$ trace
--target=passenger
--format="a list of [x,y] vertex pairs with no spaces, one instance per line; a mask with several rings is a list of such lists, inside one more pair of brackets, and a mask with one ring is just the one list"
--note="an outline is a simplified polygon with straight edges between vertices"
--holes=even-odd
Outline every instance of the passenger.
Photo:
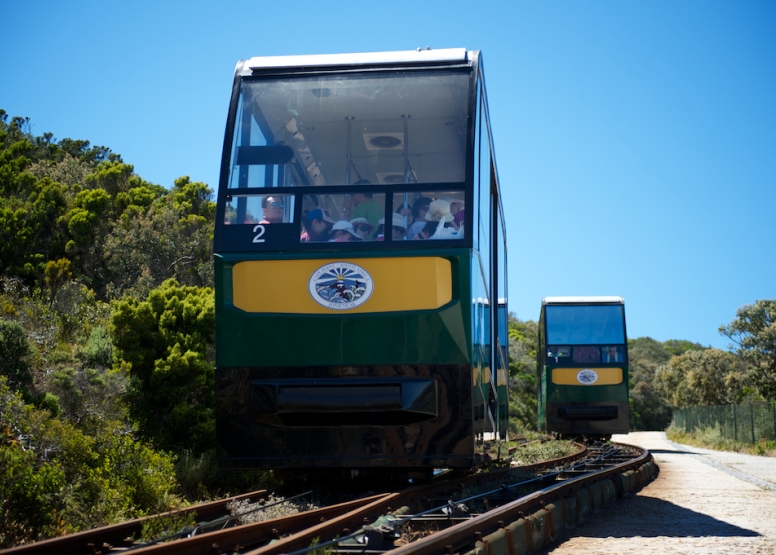
[[384,218],[380,218],[382,219],[378,220],[378,225],[375,231],[375,240],[378,241],[383,241],[385,240],[384,233]]
[[452,224],[453,224],[457,231],[455,239],[462,239],[464,236],[464,229],[465,209],[462,209],[455,214]]
[[335,223],[332,227],[332,237],[328,242],[353,242],[360,241],[361,237],[357,235],[350,222],[342,220]]
[[444,200],[450,204],[450,210],[454,217],[460,210],[464,209],[464,201],[456,198],[450,197],[446,197]]
[[401,241],[405,240],[407,233],[407,229],[404,223],[404,217],[396,213],[392,214],[392,241]]
[[413,216],[411,207],[401,204],[396,210],[395,212],[404,218],[406,218],[406,228],[409,229],[413,222]]
[[409,239],[415,239],[420,231],[424,228],[426,221],[425,216],[433,199],[427,197],[420,197],[414,201],[412,209],[413,223],[409,229]]
[[618,362],[622,362],[622,356],[616,346],[611,346],[602,348],[603,352],[602,362],[609,363]]
[[[453,222],[455,223],[457,228],[460,228],[463,224],[465,217],[465,209],[462,209],[458,211],[458,212],[454,214],[454,218]],[[451,206],[451,213],[452,211],[452,204]]]
[[332,226],[335,222],[329,215],[327,211],[320,209],[314,209],[303,216],[302,221],[305,229],[300,238],[300,242],[324,242],[329,240],[330,231]]
[[[382,215],[383,211],[376,202],[372,200],[373,194],[370,192],[356,192],[348,195],[342,209],[343,217],[351,220],[357,218],[365,218],[374,229],[379,219]],[[363,179],[356,182],[355,185],[366,185],[371,183],[367,180]]]
[[284,205],[282,197],[267,196],[262,198],[261,204],[263,217],[259,224],[283,223],[284,209]]
[[436,228],[430,239],[458,239],[458,229],[453,223],[454,217],[450,211],[450,203],[445,200],[438,199],[431,203],[425,217],[430,222],[436,222]]
[[599,351],[596,347],[588,346],[573,347],[573,362],[578,363],[598,363],[600,360],[600,355]]
[[362,240],[371,240],[372,236],[373,226],[368,222],[366,218],[353,218],[350,222],[354,229],[356,233],[360,236]]
[[425,240],[430,239],[432,235],[436,232],[438,226],[438,222],[427,222],[424,226],[420,231],[416,237],[416,239],[421,240]]

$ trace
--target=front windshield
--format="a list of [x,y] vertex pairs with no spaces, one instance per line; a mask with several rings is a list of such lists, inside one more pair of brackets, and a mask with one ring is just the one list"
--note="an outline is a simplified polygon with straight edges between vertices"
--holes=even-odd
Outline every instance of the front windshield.
[[551,305],[546,307],[547,345],[584,345],[625,344],[624,314],[622,305]]
[[298,77],[245,80],[242,85],[233,138],[229,188],[286,187],[294,186],[441,183],[464,182],[468,121],[469,73],[450,71],[418,71],[375,75]]

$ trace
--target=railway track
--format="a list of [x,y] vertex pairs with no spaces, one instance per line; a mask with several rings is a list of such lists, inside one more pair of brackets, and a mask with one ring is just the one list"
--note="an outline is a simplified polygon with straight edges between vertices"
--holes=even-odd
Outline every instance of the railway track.
[[51,554],[100,555],[129,552],[133,555],[223,555],[234,553],[257,555],[322,555],[328,552],[374,554],[391,551],[393,555],[444,553],[483,555],[526,553],[541,547],[570,527],[574,527],[614,498],[638,489],[650,479],[656,468],[648,451],[624,445],[600,444],[579,447],[578,452],[569,456],[528,466],[500,469],[456,479],[441,477],[431,483],[406,488],[399,491],[374,494],[288,516],[244,524],[244,515],[230,515],[227,507],[239,503],[271,507],[269,491],[255,492],[227,500],[196,506],[188,510],[197,521],[175,534],[148,542],[133,540],[145,524],[159,515],[6,550],[3,555],[47,555]]

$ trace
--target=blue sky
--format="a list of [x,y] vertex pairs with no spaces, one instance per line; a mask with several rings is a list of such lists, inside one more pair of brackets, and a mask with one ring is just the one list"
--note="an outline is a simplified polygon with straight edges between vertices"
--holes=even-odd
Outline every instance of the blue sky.
[[182,174],[216,188],[226,115],[235,62],[254,56],[464,47],[483,51],[498,167],[508,220],[510,309],[523,319],[537,319],[542,296],[557,295],[619,295],[625,298],[630,336],[688,340],[725,349],[729,342],[716,329],[734,318],[737,307],[776,295],[776,3],[769,1],[633,1],[391,2],[127,1],[114,2],[0,1],[0,107],[11,115],[30,117],[35,135],[50,131],[57,138],[85,139],[119,153],[146,180],[169,187]]

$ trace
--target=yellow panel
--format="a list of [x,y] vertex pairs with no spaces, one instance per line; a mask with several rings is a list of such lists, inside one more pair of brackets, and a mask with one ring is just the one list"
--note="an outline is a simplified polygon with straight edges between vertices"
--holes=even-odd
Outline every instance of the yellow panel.
[[[282,260],[252,261],[239,262],[232,268],[233,294],[233,305],[247,312],[260,313],[328,314],[343,313],[365,313],[433,309],[439,308],[452,300],[452,271],[450,261],[439,257],[405,257],[405,258]],[[372,278],[373,288],[371,295],[363,304],[345,310],[328,308],[315,301],[308,289],[310,278],[322,266],[335,262],[354,264],[366,270]]]
[[620,368],[614,368],[609,367],[592,369],[584,368],[556,368],[552,369],[552,384],[561,385],[593,386],[604,385],[614,385],[622,383],[623,379],[623,370]]
[[502,368],[503,369],[498,369],[497,374],[497,386],[506,386],[508,382],[508,375],[506,370]]

